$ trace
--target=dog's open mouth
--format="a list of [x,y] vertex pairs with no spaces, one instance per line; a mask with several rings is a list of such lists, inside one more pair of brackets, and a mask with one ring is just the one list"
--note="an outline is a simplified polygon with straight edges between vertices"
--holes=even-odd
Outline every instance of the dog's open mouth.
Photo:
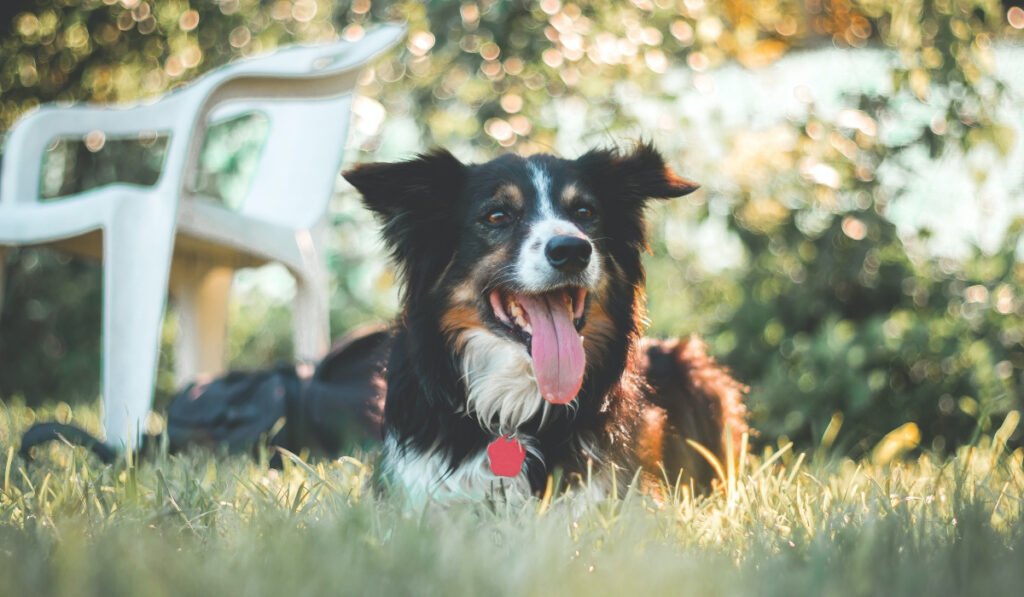
[[585,366],[585,356],[579,332],[583,325],[587,292],[583,287],[568,287],[537,294],[515,293],[495,288],[488,297],[495,317],[525,344],[532,358],[534,371],[541,395],[545,400],[557,404],[564,404],[573,400],[581,388]]

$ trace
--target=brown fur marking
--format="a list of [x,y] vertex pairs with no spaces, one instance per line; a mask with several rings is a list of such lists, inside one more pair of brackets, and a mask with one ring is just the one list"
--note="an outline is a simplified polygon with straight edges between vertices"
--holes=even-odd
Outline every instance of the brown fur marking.
[[452,344],[457,353],[461,353],[464,348],[466,340],[464,332],[471,329],[483,327],[479,314],[475,308],[467,306],[454,306],[443,315],[441,321],[441,328],[443,332]]
[[635,440],[635,450],[639,465],[646,471],[652,473],[658,472],[664,460],[663,448],[665,439],[664,435],[666,426],[667,414],[664,409],[653,407],[647,409],[641,414]]
[[525,202],[524,194],[518,185],[511,183],[504,183],[496,190],[494,195],[496,199],[503,200],[513,205],[518,208],[522,208]]
[[606,353],[606,347],[617,333],[613,322],[597,300],[593,300],[586,318],[586,324],[581,331],[584,338],[584,347],[587,363],[601,363]]

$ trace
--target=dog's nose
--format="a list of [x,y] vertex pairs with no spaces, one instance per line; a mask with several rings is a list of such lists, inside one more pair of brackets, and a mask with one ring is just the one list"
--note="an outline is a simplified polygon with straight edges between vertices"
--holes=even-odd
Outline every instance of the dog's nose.
[[575,273],[581,271],[588,265],[592,250],[591,244],[586,239],[575,236],[565,235],[559,235],[550,239],[545,248],[545,254],[550,264],[558,270],[568,273]]

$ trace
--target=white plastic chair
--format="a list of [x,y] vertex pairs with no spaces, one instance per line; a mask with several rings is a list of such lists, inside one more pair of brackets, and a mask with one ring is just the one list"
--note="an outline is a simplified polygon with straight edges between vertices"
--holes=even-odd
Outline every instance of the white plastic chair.
[[[405,32],[401,26],[389,25],[370,30],[360,41],[284,49],[268,56],[237,61],[214,71],[152,104],[121,108],[85,106],[67,107],[45,106],[21,119],[8,134],[0,180],[0,281],[2,285],[4,245],[50,244],[103,258],[102,404],[106,441],[123,447],[136,439],[152,402],[167,284],[180,312],[176,378],[188,380],[201,372],[216,373],[224,370],[227,299],[232,269],[275,261],[286,265],[297,281],[293,318],[296,357],[313,360],[325,354],[329,339],[327,280],[322,244],[326,210],[341,164],[353,92],[361,67],[399,41]],[[41,165],[45,149],[57,138],[78,137],[97,130],[112,139],[151,131],[170,135],[158,183],[150,187],[114,183],[56,200],[40,202]],[[254,111],[265,114],[270,128],[243,206],[235,212],[192,191],[205,131],[212,121]]]

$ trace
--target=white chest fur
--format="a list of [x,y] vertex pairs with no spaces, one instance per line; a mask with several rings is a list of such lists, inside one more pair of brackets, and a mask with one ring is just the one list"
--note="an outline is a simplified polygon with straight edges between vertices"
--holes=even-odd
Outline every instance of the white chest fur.
[[[383,460],[384,472],[386,476],[406,498],[411,505],[420,506],[432,500],[442,502],[457,499],[479,500],[488,496],[523,497],[530,495],[530,486],[526,474],[526,465],[521,474],[515,477],[499,477],[491,472],[488,458],[485,448],[468,458],[453,471],[449,471],[449,461],[446,454],[436,449],[420,452],[414,448],[400,449],[394,437],[388,436],[385,441]],[[533,459],[540,459],[540,455],[529,438],[522,442]]]
[[545,409],[545,417],[552,405],[541,398],[531,360],[523,346],[485,330],[480,329],[467,332],[462,358],[463,376],[467,392],[467,408],[470,414],[476,417],[482,427],[498,434],[512,433],[536,415],[539,410]]

